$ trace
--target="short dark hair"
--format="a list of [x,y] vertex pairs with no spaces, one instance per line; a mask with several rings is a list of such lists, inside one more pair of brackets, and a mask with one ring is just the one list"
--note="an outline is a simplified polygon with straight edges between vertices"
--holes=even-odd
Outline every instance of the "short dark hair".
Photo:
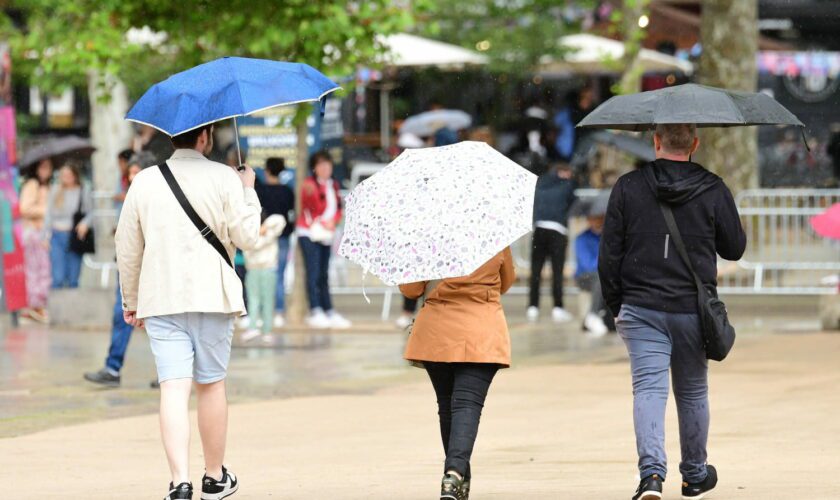
[[124,149],[118,153],[118,159],[124,160],[125,161],[129,161],[134,154],[134,151],[131,149]]
[[280,157],[271,157],[266,159],[266,169],[270,175],[276,177],[280,175],[285,169],[285,160]]
[[333,163],[332,157],[327,151],[322,149],[310,156],[309,161],[309,169],[314,172],[314,169],[317,164],[322,161]]
[[207,130],[209,135],[214,124],[209,124],[188,131],[171,137],[171,142],[175,148],[193,148],[197,143],[199,137],[203,131]]
[[663,149],[671,153],[690,153],[696,136],[696,124],[656,124],[655,133],[660,139]]

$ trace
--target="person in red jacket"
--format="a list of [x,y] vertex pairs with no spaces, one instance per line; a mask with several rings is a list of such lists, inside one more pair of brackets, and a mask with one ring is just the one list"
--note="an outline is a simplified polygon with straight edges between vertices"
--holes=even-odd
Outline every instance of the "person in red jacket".
[[301,200],[301,213],[297,220],[297,229],[298,239],[303,253],[306,272],[306,287],[311,312],[306,322],[313,328],[349,328],[352,324],[337,312],[333,308],[329,287],[329,264],[336,228],[342,217],[342,210],[338,182],[332,178],[333,162],[327,151],[320,151],[310,156],[309,165],[312,174],[303,181]]

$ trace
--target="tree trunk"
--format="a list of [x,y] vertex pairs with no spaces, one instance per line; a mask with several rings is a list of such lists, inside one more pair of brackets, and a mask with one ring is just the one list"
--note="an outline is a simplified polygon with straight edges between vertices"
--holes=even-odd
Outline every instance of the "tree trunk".
[[[700,62],[700,83],[735,90],[755,91],[757,83],[757,72],[756,57],[758,46],[757,0],[702,0],[701,39],[703,50]],[[756,187],[758,182],[757,133],[756,127],[702,128],[700,134],[701,143],[698,154],[699,161],[723,178],[732,191]]]
[[638,58],[641,48],[641,43],[645,35],[644,29],[639,26],[640,16],[649,14],[649,0],[626,0],[622,8],[622,28],[624,39],[624,46],[625,52],[621,62],[624,69],[622,76],[618,84],[618,92],[622,94],[637,93],[641,91],[643,68]]
[[[290,325],[297,326],[303,324],[308,308],[308,300],[306,294],[306,277],[303,254],[299,242],[294,249],[294,284],[287,311],[287,317]],[[297,150],[295,184],[295,209],[296,217],[300,217],[302,213],[301,206],[303,182],[307,175],[308,155],[308,146],[307,142],[308,128],[306,120],[301,120],[297,127]]]
[[[94,192],[114,193],[118,185],[119,170],[117,166],[117,156],[120,151],[130,146],[133,135],[131,124],[124,119],[128,109],[128,99],[126,87],[120,82],[112,78],[90,73],[88,79],[88,90],[91,109],[90,128],[91,141],[96,150],[92,155]],[[96,255],[100,261],[110,261],[114,256],[113,230],[116,226],[116,219],[112,217],[96,217],[93,222],[96,233]],[[95,210],[110,210],[114,208],[110,198],[95,199]]]

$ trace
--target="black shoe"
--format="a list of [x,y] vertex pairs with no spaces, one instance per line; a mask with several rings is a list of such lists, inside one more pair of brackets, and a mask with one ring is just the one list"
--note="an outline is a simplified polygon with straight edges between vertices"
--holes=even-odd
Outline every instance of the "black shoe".
[[150,388],[155,389],[159,389],[160,387],[160,385],[157,379],[155,379],[150,382]]
[[184,500],[182,499],[191,500],[192,498],[193,488],[190,483],[185,482],[180,484],[176,487],[171,482],[169,486],[170,491],[167,497],[164,498],[164,500]]
[[657,474],[653,474],[641,480],[641,481],[632,500],[657,500],[662,498],[663,484],[661,477]]
[[718,480],[717,472],[714,466],[708,464],[707,469],[707,477],[702,482],[696,483],[692,483],[682,482],[682,498],[685,500],[698,500],[704,498],[705,494],[716,487]]
[[440,500],[467,500],[469,494],[464,492],[464,480],[459,478],[456,475],[447,473],[443,477],[441,487]]
[[84,374],[84,379],[90,382],[110,387],[120,387],[121,378],[120,375],[112,375],[105,367],[97,372],[88,372]]
[[220,481],[206,475],[202,478],[202,491],[201,500],[220,500],[228,497],[234,494],[238,489],[239,484],[235,475],[228,472],[226,468],[222,466],[222,477]]

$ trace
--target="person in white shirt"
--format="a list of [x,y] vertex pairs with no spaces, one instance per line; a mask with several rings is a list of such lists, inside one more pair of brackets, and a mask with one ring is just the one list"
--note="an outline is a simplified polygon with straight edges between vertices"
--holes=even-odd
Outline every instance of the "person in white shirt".
[[[260,228],[260,237],[256,246],[252,250],[244,252],[245,264],[247,271],[245,281],[247,290],[249,317],[248,329],[241,336],[242,341],[249,342],[262,335],[264,344],[272,342],[271,334],[272,330],[278,279],[278,266],[280,250],[279,237],[283,232],[286,226],[286,219],[281,215],[268,215]],[[258,329],[258,318],[262,319],[262,323]]]
[[147,168],[136,176],[125,200],[115,237],[125,322],[134,326],[145,325],[155,359],[161,391],[160,423],[163,441],[172,477],[168,499],[188,499],[193,496],[189,476],[189,399],[194,381],[198,398],[198,419],[203,448],[206,473],[202,481],[202,498],[226,498],[238,489],[238,480],[223,466],[227,427],[227,405],[225,383],[235,317],[245,313],[241,283],[231,264],[236,248],[252,249],[259,239],[261,207],[254,189],[255,173],[246,166],[240,172],[222,164],[210,161],[203,155],[212,149],[212,124],[172,137],[175,152],[166,163],[189,203],[207,227],[222,245],[227,256],[222,256],[197,228],[179,203],[160,168]]

